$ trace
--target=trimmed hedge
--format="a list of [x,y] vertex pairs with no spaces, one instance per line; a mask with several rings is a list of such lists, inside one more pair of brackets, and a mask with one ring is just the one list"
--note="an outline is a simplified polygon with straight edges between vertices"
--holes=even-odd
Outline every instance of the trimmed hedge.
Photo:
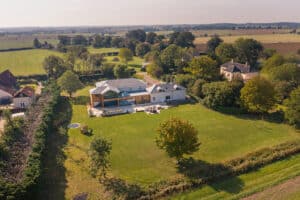
[[33,198],[38,188],[39,183],[41,175],[41,171],[42,159],[45,148],[45,142],[47,134],[51,133],[52,125],[54,118],[54,109],[57,104],[60,93],[59,88],[55,85],[49,85],[46,89],[45,94],[50,94],[50,99],[46,105],[45,104],[42,111],[42,120],[38,128],[35,132],[34,137],[34,141],[30,155],[29,155],[24,173],[23,178],[20,182],[14,183],[9,182],[0,177],[0,200],[29,200]]

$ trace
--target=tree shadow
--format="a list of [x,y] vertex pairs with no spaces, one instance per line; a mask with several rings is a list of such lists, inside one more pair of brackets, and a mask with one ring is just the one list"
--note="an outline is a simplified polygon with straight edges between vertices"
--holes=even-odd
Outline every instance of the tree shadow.
[[64,161],[66,160],[66,156],[63,149],[67,143],[68,139],[67,131],[67,127],[71,120],[72,114],[72,108],[70,102],[66,99],[68,98],[60,97],[58,105],[55,109],[55,119],[53,123],[53,129],[50,131],[46,140],[46,148],[45,153],[43,157],[42,164],[43,169],[40,183],[38,192],[35,199],[38,200],[42,199],[45,200],[65,200],[65,190],[67,185],[66,174],[66,170],[64,166]]
[[233,116],[240,119],[249,120],[263,120],[272,123],[283,123],[284,121],[284,112],[282,111],[278,111],[270,113],[258,114],[253,113],[249,113],[245,110],[241,108],[233,107],[221,107],[213,109],[218,112],[226,115]]
[[89,103],[90,99],[88,96],[79,96],[72,98],[72,103],[75,105],[87,105]]
[[[229,193],[234,194],[238,193],[244,188],[244,183],[241,179],[234,175],[234,171],[230,168],[222,164],[214,164],[208,163],[204,161],[199,160],[195,160],[195,159],[190,157],[182,160],[179,162],[177,168],[178,172],[189,178],[191,180],[197,180],[209,185],[213,188],[218,191],[225,191]],[[227,184],[223,184],[220,181],[225,179],[231,182]]]
[[144,193],[142,189],[139,185],[134,184],[130,184],[126,183],[127,182],[123,180],[118,178],[106,178],[103,182],[103,184],[105,188],[106,191],[110,191],[111,192],[117,197],[122,197],[122,199],[129,200],[133,200],[137,199],[143,195]]

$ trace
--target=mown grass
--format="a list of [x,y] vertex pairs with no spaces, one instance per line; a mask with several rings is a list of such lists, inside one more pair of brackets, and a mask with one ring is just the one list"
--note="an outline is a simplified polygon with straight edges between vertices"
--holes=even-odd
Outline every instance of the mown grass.
[[[184,105],[163,111],[160,115],[148,115],[141,113],[119,116],[108,118],[88,118],[87,113],[87,109],[85,105],[73,105],[73,115],[72,122],[78,122],[82,124],[86,124],[94,130],[93,134],[102,136],[112,141],[113,145],[113,149],[111,154],[112,174],[133,183],[138,183],[146,186],[151,183],[177,176],[181,176],[177,172],[175,160],[168,157],[165,152],[158,149],[155,143],[156,131],[159,123],[171,117],[179,117],[191,121],[199,131],[199,137],[202,144],[199,151],[193,155],[197,159],[205,161],[209,163],[217,163],[234,158],[263,147],[276,145],[285,141],[292,140],[300,137],[300,134],[288,126],[249,118],[241,118],[225,115],[208,109],[200,105]],[[92,137],[82,135],[79,130],[69,130],[69,139],[66,151],[67,158],[65,165],[67,171],[68,187],[66,193],[69,198],[80,191],[92,193],[96,193],[100,191],[99,185],[94,185],[96,180],[90,177],[88,173],[88,149]],[[80,90],[80,95],[84,94],[84,90]]]
[[45,58],[51,55],[55,55],[60,56],[61,54],[57,52],[48,50],[39,50],[36,49],[32,50],[17,51],[5,52],[0,52],[0,71],[2,71],[8,69],[15,75],[26,75],[41,74],[45,74],[45,72],[43,68],[43,62]]
[[96,48],[90,47],[89,46],[88,51],[93,54],[100,53],[111,53],[118,52],[121,50],[118,48]]
[[[203,199],[210,200],[227,199],[225,200],[234,199],[239,199],[254,193],[259,192],[267,188],[278,184],[294,177],[300,175],[300,155],[296,155],[287,159],[277,162],[262,168],[250,173],[241,175],[237,177],[230,178],[222,181],[217,182],[213,184],[204,186],[202,188],[189,193],[181,194],[172,198],[172,200],[186,200]],[[289,199],[298,198],[297,194],[291,194]]]
[[[267,34],[263,35],[251,35],[225,36],[221,36],[221,38],[225,41],[223,42],[231,43],[235,42],[237,39],[242,38],[252,38],[257,40],[263,43],[291,43],[300,42],[300,35],[298,34]],[[210,40],[210,37],[199,37],[195,39],[195,44],[202,44],[207,43],[208,40]]]

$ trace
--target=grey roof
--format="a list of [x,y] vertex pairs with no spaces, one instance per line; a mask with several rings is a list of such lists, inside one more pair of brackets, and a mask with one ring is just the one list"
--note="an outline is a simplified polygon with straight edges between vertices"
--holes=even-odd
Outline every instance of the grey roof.
[[137,79],[133,78],[130,78],[126,79],[121,79],[109,80],[103,81],[96,83],[96,88],[90,90],[90,94],[103,94],[108,91],[114,91],[118,93],[122,91],[123,89],[134,88],[132,89],[145,90],[147,86],[147,85],[144,81]]
[[4,90],[1,90],[0,88],[0,99],[1,99],[5,98],[4,99],[8,98],[12,98],[12,95]]
[[250,73],[251,71],[251,66],[247,64],[244,64],[232,62],[229,62],[224,64],[221,66],[226,68],[225,71],[233,73],[235,72],[246,73]]
[[169,92],[170,92],[178,90],[185,90],[185,88],[179,85],[172,83],[163,83],[159,84],[156,84],[149,88],[148,87],[148,92],[152,94],[154,93]]

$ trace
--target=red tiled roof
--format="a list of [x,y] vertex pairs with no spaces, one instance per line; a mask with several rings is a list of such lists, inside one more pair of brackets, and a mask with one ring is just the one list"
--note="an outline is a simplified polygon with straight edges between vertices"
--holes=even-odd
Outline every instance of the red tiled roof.
[[35,92],[33,88],[28,86],[27,86],[23,88],[18,91],[14,94],[14,97],[25,97],[23,96],[27,97],[31,97],[34,96]]

